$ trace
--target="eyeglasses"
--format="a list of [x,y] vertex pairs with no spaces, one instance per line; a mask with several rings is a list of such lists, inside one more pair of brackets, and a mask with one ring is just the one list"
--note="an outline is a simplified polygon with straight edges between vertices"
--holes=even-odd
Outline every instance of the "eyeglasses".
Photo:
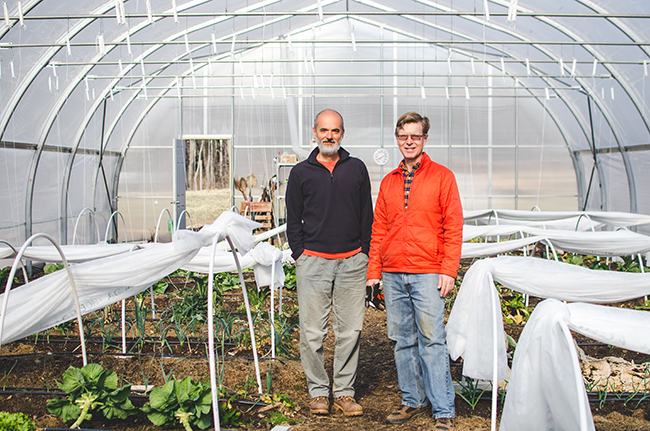
[[412,141],[417,142],[421,141],[424,135],[397,135],[397,139],[401,142],[406,142],[409,138],[410,137]]

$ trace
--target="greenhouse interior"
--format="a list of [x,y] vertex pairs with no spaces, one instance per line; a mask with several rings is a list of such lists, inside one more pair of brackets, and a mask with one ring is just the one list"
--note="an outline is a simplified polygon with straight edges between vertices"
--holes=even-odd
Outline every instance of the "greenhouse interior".
[[[332,108],[342,117],[342,147],[366,166],[374,206],[384,178],[401,164],[396,125],[402,113],[417,112],[431,120],[424,152],[454,174],[463,211],[462,253],[454,288],[446,302],[446,338],[455,392],[456,430],[650,430],[650,330],[650,273],[650,88],[650,2],[639,0],[57,0],[0,1],[0,191],[8,210],[0,213],[0,282],[4,284],[0,312],[0,364],[5,379],[0,392],[0,430],[91,428],[125,431],[169,429],[386,430],[385,417],[401,400],[392,341],[386,336],[386,312],[375,296],[366,304],[355,395],[365,412],[360,418],[310,414],[310,399],[301,362],[296,268],[287,239],[287,186],[292,170],[317,148],[316,115]],[[431,428],[436,414],[412,419],[401,430]],[[330,367],[337,344],[331,329],[325,340],[325,364]],[[2,421],[24,421],[24,428],[11,428]]]

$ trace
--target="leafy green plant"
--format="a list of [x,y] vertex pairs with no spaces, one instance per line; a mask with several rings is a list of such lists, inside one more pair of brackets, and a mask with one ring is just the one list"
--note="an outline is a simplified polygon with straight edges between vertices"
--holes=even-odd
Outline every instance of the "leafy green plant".
[[62,269],[65,268],[65,265],[61,263],[49,263],[44,266],[44,271],[45,275],[53,273]]
[[289,290],[295,290],[297,285],[295,269],[295,265],[291,264],[283,263],[283,270],[285,274],[285,278],[284,287]]
[[469,378],[462,378],[464,379],[458,382],[461,388],[462,389],[455,391],[459,396],[470,405],[473,411],[487,388],[481,390],[479,387],[479,381]]
[[[618,265],[618,269],[619,271],[639,273],[642,272],[641,269],[638,258],[635,256],[623,256],[623,262]],[[648,269],[644,265],[644,271]]]
[[268,406],[260,410],[260,412],[276,409],[276,411],[271,413],[265,422],[267,422],[274,426],[280,425],[285,423],[292,424],[299,423],[300,421],[293,418],[295,411],[295,405],[286,394],[267,394],[260,397],[260,400],[268,404]]
[[519,292],[506,289],[502,291],[501,305],[505,323],[514,324],[521,324],[526,322],[532,311],[532,307],[527,307],[525,304],[525,296]]
[[162,279],[153,284],[153,293],[156,295],[164,294],[168,288],[169,287],[169,283],[163,279]]
[[[283,315],[278,315],[275,319],[275,344],[277,353],[284,358],[293,359],[299,359],[299,352],[295,349],[298,344],[295,336],[297,333],[298,323],[292,323],[290,319]],[[270,344],[271,335],[270,321],[268,325],[261,325],[262,336],[260,338],[260,344],[267,342]]]
[[240,286],[240,278],[229,273],[218,273],[214,275],[214,284],[216,289],[218,285],[218,290],[221,292],[226,292],[232,290],[232,289]]
[[142,409],[152,423],[158,426],[172,426],[177,423],[181,424],[186,431],[192,431],[192,425],[204,430],[212,425],[212,401],[210,387],[200,382],[195,382],[189,376],[184,379],[170,381],[161,387],[156,387],[151,391],[149,405],[144,405]]
[[[0,269],[0,284],[4,286],[6,283],[9,277],[9,275],[11,271],[11,266]],[[13,282],[14,284],[19,282],[17,277],[14,277]]]
[[218,391],[220,401],[222,402],[219,403],[220,421],[223,426],[230,427],[239,427],[240,425],[244,425],[244,423],[240,421],[241,413],[233,406],[233,402],[237,399],[237,394],[229,395],[223,390]]
[[[262,288],[258,291],[256,287],[248,287],[248,296],[251,313],[253,314],[264,311],[265,303],[270,296],[270,289],[267,287]],[[238,311],[243,312],[245,311],[245,304],[243,303],[238,307]]]
[[[204,324],[207,320],[207,309],[208,277],[201,274],[193,274],[190,277],[194,283],[194,288],[184,296],[180,304],[174,304],[174,309],[173,318],[179,323],[200,323]],[[223,285],[215,283],[214,296],[216,310],[220,310],[222,303]]]
[[129,399],[130,385],[124,386],[118,389],[118,375],[113,371],[104,370],[100,364],[89,364],[80,369],[69,367],[63,374],[63,383],[57,381],[58,387],[70,396],[66,399],[52,399],[46,404],[49,412],[59,417],[64,421],[77,420],[70,428],[77,428],[85,420],[90,420],[93,412],[98,410],[107,419],[119,418],[124,419],[137,411]]
[[36,425],[30,420],[28,416],[23,413],[16,413],[0,412],[0,430],[7,431],[36,431]]

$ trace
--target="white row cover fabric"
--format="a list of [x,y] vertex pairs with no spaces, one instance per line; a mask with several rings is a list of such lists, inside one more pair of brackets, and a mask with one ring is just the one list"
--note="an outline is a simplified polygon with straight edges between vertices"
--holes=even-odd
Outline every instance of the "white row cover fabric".
[[461,258],[479,258],[493,256],[518,250],[528,245],[544,240],[544,237],[540,236],[535,236],[533,237],[527,237],[519,239],[505,241],[486,243],[462,243]]
[[569,331],[572,330],[595,340],[650,355],[650,332],[639,328],[650,328],[650,312],[581,303],[566,304],[549,298],[537,305],[522,333],[516,349],[499,431],[516,431],[525,429],[532,431],[561,430],[595,430],[575,347]]
[[[282,251],[266,242],[260,242],[254,248],[244,255],[237,253],[241,268],[253,268],[255,273],[255,278],[258,288],[271,285],[271,265],[275,265],[275,281],[273,284],[275,288],[284,285],[285,278],[282,263],[290,259],[290,250]],[[209,273],[209,268],[211,251],[209,247],[205,247],[200,249],[190,262],[183,265],[181,269],[199,273]],[[236,271],[237,267],[231,251],[215,250],[214,273],[218,273]]]
[[[180,230],[174,233],[172,243],[164,244],[151,244],[144,248],[130,252],[70,266],[78,292],[81,310],[84,314],[104,307],[135,295],[144,290],[153,283],[189,263],[202,247],[209,245],[215,236],[220,240],[229,236],[237,248],[243,252],[250,250],[254,242],[251,231],[261,225],[232,212],[224,212],[213,224],[206,226],[198,232]],[[75,318],[75,309],[68,276],[64,271],[58,271],[33,281],[10,292],[1,343],[4,344],[44,330]],[[4,299],[0,294],[0,302]]]
[[535,211],[487,209],[483,210],[464,210],[464,221],[473,221],[483,224],[500,224],[502,220],[507,220],[509,224],[525,224],[531,226],[537,226],[549,228],[571,230],[587,230],[604,225],[616,227],[625,227],[638,226],[650,224],[650,216],[642,214],[610,211]]
[[[495,344],[491,307],[500,311],[499,299],[495,292],[494,282],[498,282],[507,288],[537,297],[580,302],[605,303],[621,302],[650,294],[650,274],[592,270],[579,266],[538,258],[506,256],[481,260],[474,263],[465,275],[446,327],[448,344],[450,356],[454,359],[462,356],[464,360],[463,375],[476,379],[489,380],[493,378],[493,357],[485,352],[492,352]],[[496,320],[497,372],[498,380],[507,379],[507,361],[502,317]]]
[[[129,252],[141,247],[138,245],[122,243],[118,244],[109,244],[104,242],[93,245],[60,245],[69,263],[79,263]],[[27,248],[23,254],[24,258],[37,262],[61,263],[62,260],[55,246],[47,245],[49,246],[31,246]],[[12,258],[16,254],[13,248],[0,243],[0,259]]]
[[497,225],[479,226],[465,225],[463,229],[463,242],[480,237],[518,235],[522,236],[531,235],[530,237],[492,243],[463,243],[462,257],[467,258],[485,257],[516,250],[527,245],[542,241],[558,249],[568,252],[600,256],[625,256],[643,253],[650,251],[650,237],[645,235],[622,229],[617,231],[572,231],[552,229],[542,229],[518,225]]

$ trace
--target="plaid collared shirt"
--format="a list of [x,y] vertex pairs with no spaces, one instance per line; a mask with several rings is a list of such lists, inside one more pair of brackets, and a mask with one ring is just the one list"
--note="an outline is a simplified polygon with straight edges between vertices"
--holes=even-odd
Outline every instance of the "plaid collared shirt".
[[409,198],[411,185],[416,171],[420,166],[420,162],[416,163],[412,169],[410,173],[403,159],[399,166],[402,172],[404,180],[404,209],[407,210],[408,206],[408,202]]

